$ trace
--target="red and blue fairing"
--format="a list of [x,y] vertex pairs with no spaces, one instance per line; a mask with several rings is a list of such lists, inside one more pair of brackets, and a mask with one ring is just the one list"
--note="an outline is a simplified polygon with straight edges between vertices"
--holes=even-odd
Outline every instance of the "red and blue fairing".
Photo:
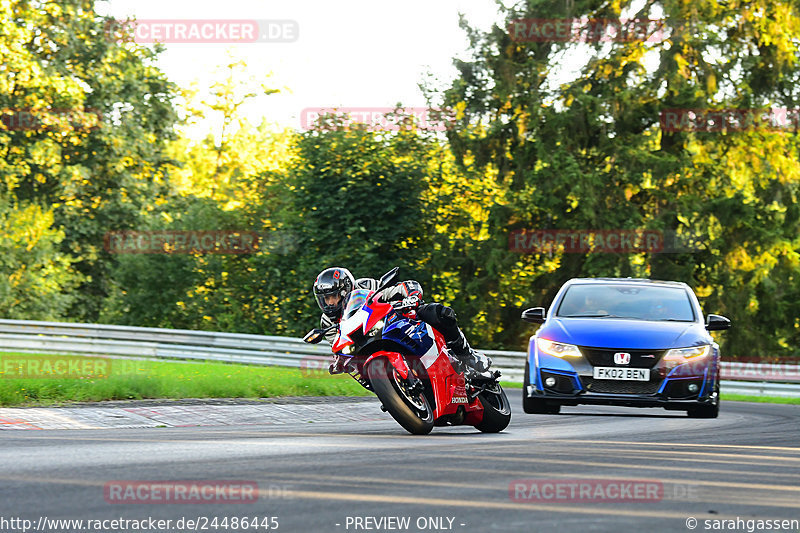
[[474,425],[481,422],[482,407],[478,399],[470,399],[467,393],[464,376],[454,369],[441,334],[429,325],[397,311],[390,303],[369,300],[374,292],[364,289],[351,291],[346,304],[332,348],[335,353],[356,359],[360,370],[377,357],[385,357],[404,380],[412,373],[416,377],[430,382],[429,397],[434,408],[434,418],[454,414],[462,405],[466,412],[465,423]]

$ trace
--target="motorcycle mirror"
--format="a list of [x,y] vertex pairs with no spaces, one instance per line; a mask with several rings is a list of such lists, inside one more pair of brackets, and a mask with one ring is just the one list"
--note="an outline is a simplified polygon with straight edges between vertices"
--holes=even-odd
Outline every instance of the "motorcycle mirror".
[[395,267],[381,277],[378,284],[378,287],[369,300],[370,305],[372,303],[376,295],[380,293],[384,289],[390,285],[395,279],[399,270],[399,267]]
[[314,329],[308,333],[304,336],[303,341],[307,343],[316,344],[320,342],[324,337],[325,330],[319,329]]
[[393,282],[397,275],[399,267],[395,267],[381,277],[379,283],[379,290],[383,289]]

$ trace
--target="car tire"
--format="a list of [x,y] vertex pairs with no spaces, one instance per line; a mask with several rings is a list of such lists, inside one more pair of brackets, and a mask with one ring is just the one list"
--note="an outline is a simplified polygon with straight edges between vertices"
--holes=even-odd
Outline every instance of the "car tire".
[[529,362],[526,361],[524,378],[523,379],[523,392],[522,396],[523,410],[526,414],[559,414],[561,405],[555,404],[557,405],[548,404],[546,400],[535,398],[529,398],[526,396],[529,383]]
[[526,414],[559,414],[561,406],[557,404],[554,405],[550,404],[545,400],[534,398],[523,398],[523,409]]
[[691,418],[717,418],[719,413],[720,401],[719,384],[717,383],[714,390],[716,394],[716,400],[712,403],[698,405],[688,409],[686,414]]
[[710,404],[706,405],[701,405],[688,409],[687,413],[690,418],[717,418],[719,413],[719,404]]
[[714,392],[716,395],[715,400],[711,403],[702,403],[688,409],[685,413],[691,418],[717,418],[719,415],[719,406],[720,402],[719,395],[719,380],[714,387]]

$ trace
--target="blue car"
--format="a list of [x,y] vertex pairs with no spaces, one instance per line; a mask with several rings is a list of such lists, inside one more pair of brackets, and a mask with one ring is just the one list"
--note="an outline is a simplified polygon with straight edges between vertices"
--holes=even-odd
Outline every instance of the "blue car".
[[723,316],[709,314],[705,321],[696,295],[686,283],[626,278],[580,278],[568,281],[558,292],[549,311],[542,307],[527,309],[521,314],[524,321],[543,324],[530,340],[524,378],[523,409],[526,413],[558,413],[562,405],[592,404],[652,407],[686,411],[690,417],[716,418],[719,411],[719,372],[720,350],[708,331],[729,329],[731,322]]

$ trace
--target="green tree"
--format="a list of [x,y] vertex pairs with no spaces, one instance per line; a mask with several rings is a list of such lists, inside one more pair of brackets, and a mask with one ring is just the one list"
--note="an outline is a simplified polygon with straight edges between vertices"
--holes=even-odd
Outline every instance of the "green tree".
[[272,180],[273,201],[280,214],[275,220],[275,232],[291,239],[291,253],[276,253],[254,257],[253,267],[261,274],[252,286],[256,298],[254,302],[265,321],[265,330],[274,333],[302,334],[315,325],[319,312],[310,293],[314,278],[324,268],[336,265],[348,267],[356,277],[377,277],[398,265],[402,279],[417,279],[425,286],[430,286],[431,220],[425,208],[424,199],[429,186],[428,171],[431,155],[425,140],[412,131],[375,132],[334,122],[327,128],[311,130],[298,135],[294,156],[285,177]]
[[[277,131],[265,120],[254,126],[243,112],[244,106],[257,96],[275,94],[276,90],[245,76],[245,63],[232,59],[216,73],[220,77],[203,95],[199,89],[184,92],[184,111],[186,115],[180,137],[169,144],[168,152],[177,166],[169,173],[173,192],[159,208],[159,216],[150,218],[145,229],[156,230],[252,232],[261,235],[257,255],[280,254],[286,247],[272,220],[280,204],[275,200],[281,189],[272,187],[271,182],[286,169],[293,135],[286,131]],[[126,324],[244,332],[261,332],[264,320],[258,317],[251,302],[255,297],[251,287],[260,273],[251,264],[259,261],[251,254],[197,254],[121,255],[113,274],[113,290],[104,307],[101,320]],[[191,138],[192,128],[208,124],[212,132],[199,140]]]
[[0,197],[0,272],[0,316],[13,319],[38,320],[51,320],[61,318],[74,300],[74,289],[81,279],[70,269],[72,259],[59,251],[59,246],[64,237],[63,231],[53,227],[54,216],[51,211],[45,210],[35,205],[14,205],[4,198]]
[[[706,133],[661,131],[658,116],[663,109],[779,106],[796,107],[798,72],[798,15],[795,3],[771,0],[724,3],[713,0],[691,3],[669,0],[646,2],[634,13],[631,2],[529,0],[506,10],[507,22],[534,18],[664,19],[664,39],[585,43],[515,41],[505,27],[482,33],[465,27],[471,40],[472,60],[456,62],[461,74],[445,94],[442,102],[459,113],[448,138],[457,161],[465,173],[493,175],[497,191],[489,216],[489,237],[466,260],[461,258],[463,283],[484,296],[472,313],[486,318],[487,342],[519,348],[530,329],[518,322],[520,306],[548,303],[562,282],[574,276],[642,276],[685,281],[697,288],[710,312],[724,312],[747,327],[725,334],[727,354],[755,356],[783,352],[797,336],[795,286],[778,280],[796,279],[797,221],[795,208],[797,139],[794,133],[757,131]],[[509,232],[519,228],[607,229],[646,228],[659,229],[684,241],[694,234],[697,249],[667,254],[515,254],[507,250]],[[563,81],[564,54],[578,52],[588,59],[578,75]],[[766,300],[774,309],[763,311]]]
[[[168,191],[167,172],[169,161],[164,152],[165,144],[172,136],[176,116],[172,104],[175,88],[153,64],[160,48],[149,49],[115,38],[110,20],[97,16],[93,0],[67,0],[60,2],[37,0],[16,0],[0,3],[0,108],[5,110],[4,124],[0,129],[0,192],[26,202],[52,206],[55,226],[64,229],[61,251],[77,260],[72,265],[83,281],[66,316],[78,320],[95,321],[108,290],[109,268],[114,259],[102,248],[104,234],[113,230],[138,227],[156,208],[157,198]],[[36,126],[14,127],[16,119],[36,116]]]

